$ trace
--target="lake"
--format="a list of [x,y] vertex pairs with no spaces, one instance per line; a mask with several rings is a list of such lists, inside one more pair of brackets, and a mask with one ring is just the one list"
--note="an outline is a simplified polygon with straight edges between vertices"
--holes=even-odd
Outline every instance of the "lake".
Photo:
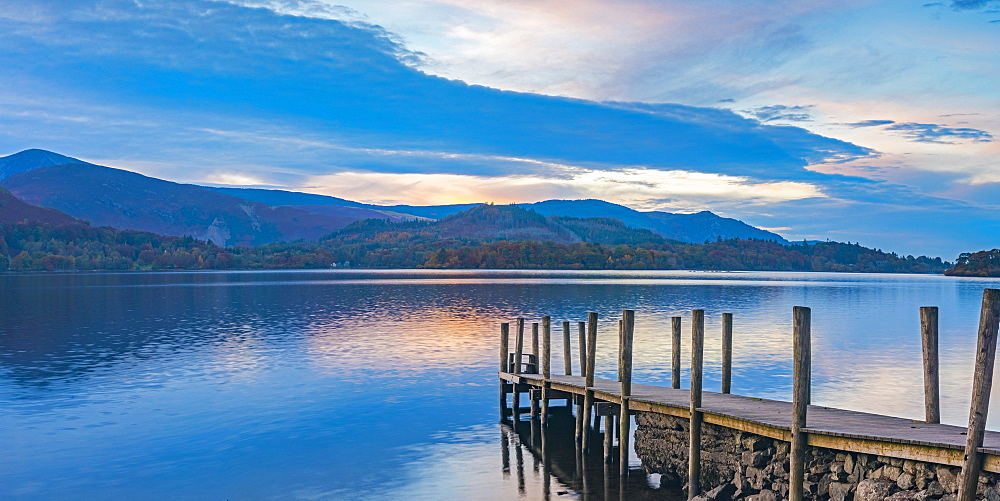
[[[540,464],[529,435],[514,433],[498,424],[497,380],[499,324],[523,315],[530,323],[550,314],[555,322],[584,320],[588,310],[600,313],[597,377],[616,377],[617,321],[622,309],[636,309],[635,383],[670,385],[670,316],[683,315],[687,349],[691,308],[706,309],[705,389],[719,391],[721,312],[734,313],[733,393],[789,400],[791,393],[791,310],[796,304],[813,308],[813,403],[918,419],[924,415],[918,307],[940,306],[942,422],[966,425],[982,288],[1000,286],[998,281],[937,276],[752,272],[388,271],[326,270],[257,272],[0,274],[0,499],[530,499],[573,499],[584,494],[573,474],[573,452],[556,430],[552,434],[554,465]],[[657,478],[635,475],[622,490],[632,499],[675,499],[678,493],[657,487]],[[599,478],[589,484],[591,498],[601,498],[606,487]],[[555,335],[553,368],[561,368],[561,335]],[[1000,429],[996,397],[989,428]]]

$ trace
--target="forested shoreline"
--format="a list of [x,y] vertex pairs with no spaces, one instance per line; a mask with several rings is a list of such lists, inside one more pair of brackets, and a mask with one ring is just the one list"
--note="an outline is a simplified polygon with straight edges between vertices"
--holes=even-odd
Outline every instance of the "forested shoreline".
[[612,245],[590,242],[559,243],[550,241],[510,240],[486,242],[468,237],[428,238],[419,235],[420,228],[429,225],[384,223],[367,220],[317,242],[297,242],[248,247],[223,248],[189,237],[161,236],[147,232],[100,227],[22,223],[0,224],[0,270],[13,271],[168,270],[209,270],[322,269],[341,266],[360,268],[564,269],[627,270],[703,269],[707,270],[941,273],[951,265],[938,258],[901,256],[848,243],[827,242],[787,244],[757,240],[728,240],[699,244],[658,241],[632,245]]

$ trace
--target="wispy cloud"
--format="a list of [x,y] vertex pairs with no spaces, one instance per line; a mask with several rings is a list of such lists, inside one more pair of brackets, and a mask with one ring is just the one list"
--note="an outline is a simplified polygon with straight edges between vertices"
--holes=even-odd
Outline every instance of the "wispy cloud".
[[[925,143],[948,144],[956,144],[960,140],[983,143],[993,141],[993,135],[986,131],[972,128],[960,127],[950,127],[938,124],[908,122],[898,123],[892,120],[867,120],[845,124],[851,127],[882,127],[886,130],[899,132],[905,137],[913,141]],[[958,114],[950,114],[945,116],[955,116]]]
[[763,106],[743,111],[745,113],[763,122],[787,121],[796,122],[806,122],[814,120],[810,114],[812,106],[797,106],[772,105],[768,106]]

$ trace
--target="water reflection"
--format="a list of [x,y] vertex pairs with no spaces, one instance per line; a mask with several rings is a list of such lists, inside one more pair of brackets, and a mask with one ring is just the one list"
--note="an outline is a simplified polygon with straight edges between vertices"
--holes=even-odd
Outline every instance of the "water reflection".
[[[508,478],[513,468],[516,476],[519,496],[523,498],[548,500],[568,497],[587,500],[686,500],[678,486],[669,485],[659,486],[659,475],[648,475],[638,468],[632,469],[627,477],[620,476],[616,452],[608,457],[601,444],[605,442],[603,430],[592,431],[592,443],[598,444],[587,452],[582,449],[575,437],[576,420],[571,407],[553,406],[548,425],[542,428],[539,420],[521,421],[506,421],[500,425],[502,469],[503,477]],[[530,469],[536,481],[529,487],[524,479],[529,466],[524,459],[525,452],[531,455]],[[509,464],[513,448],[514,464]]]
[[[595,451],[584,455],[572,446],[574,429],[551,425],[534,433],[528,421],[498,438],[508,452],[497,454],[497,369],[498,323],[525,316],[529,323],[551,314],[554,323],[583,320],[589,310],[600,313],[597,376],[616,377],[617,318],[623,308],[636,309],[634,383],[670,386],[670,316],[684,317],[683,383],[686,387],[690,309],[706,309],[705,388],[719,389],[721,312],[734,313],[734,393],[788,400],[791,392],[791,306],[801,304],[813,307],[815,403],[919,419],[923,415],[918,306],[940,306],[942,421],[962,425],[967,421],[969,386],[982,289],[997,281],[924,276],[763,273],[626,272],[337,271],[300,272],[0,274],[0,443],[0,499],[175,499],[179,498],[340,499],[540,498],[566,492],[595,499],[620,492],[617,474],[605,483],[600,436]],[[563,367],[562,335],[553,335],[553,368]],[[631,477],[625,487],[659,495],[665,493]],[[1000,427],[1000,413],[993,412],[990,427]],[[571,333],[572,354],[577,352],[575,327]]]

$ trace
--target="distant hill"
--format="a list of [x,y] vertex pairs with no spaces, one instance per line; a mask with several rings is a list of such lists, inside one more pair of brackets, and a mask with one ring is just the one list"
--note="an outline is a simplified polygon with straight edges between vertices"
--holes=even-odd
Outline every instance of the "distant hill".
[[53,224],[57,225],[82,224],[82,222],[60,211],[28,204],[18,199],[4,187],[0,186],[0,223],[19,223],[23,222]]
[[630,227],[650,230],[666,238],[693,243],[732,239],[747,239],[770,240],[787,243],[780,235],[754,227],[735,219],[721,217],[709,211],[704,211],[692,214],[679,214],[656,211],[642,212],[623,206],[599,200],[589,199],[587,200],[552,200],[529,204],[519,204],[523,207],[529,208],[547,216],[602,217],[618,219]]
[[[642,212],[620,205],[595,199],[581,200],[551,200],[534,203],[516,204],[521,207],[533,210],[545,216],[557,216],[587,218],[596,217],[617,219],[632,228],[649,230],[666,238],[685,242],[696,243],[737,238],[748,239],[770,240],[787,243],[780,235],[757,228],[735,219],[721,217],[709,211],[704,211],[692,214],[681,214],[656,211]],[[458,204],[434,206],[422,206],[404,205],[382,206],[358,203],[335,197],[278,190],[205,187],[211,190],[270,205],[284,205],[312,211],[318,206],[332,206],[361,207],[376,210],[394,218],[406,215],[432,219],[441,219],[475,207],[481,204]]]
[[534,211],[515,205],[494,205],[482,204],[462,212],[448,216],[436,221],[420,221],[392,223],[385,221],[360,221],[332,234],[323,241],[337,244],[367,241],[376,243],[397,242],[413,246],[445,246],[457,243],[474,244],[502,241],[528,241],[567,244],[587,242],[608,245],[666,244],[672,242],[647,230],[629,228],[619,221],[606,218],[573,218],[554,216],[546,217]]

